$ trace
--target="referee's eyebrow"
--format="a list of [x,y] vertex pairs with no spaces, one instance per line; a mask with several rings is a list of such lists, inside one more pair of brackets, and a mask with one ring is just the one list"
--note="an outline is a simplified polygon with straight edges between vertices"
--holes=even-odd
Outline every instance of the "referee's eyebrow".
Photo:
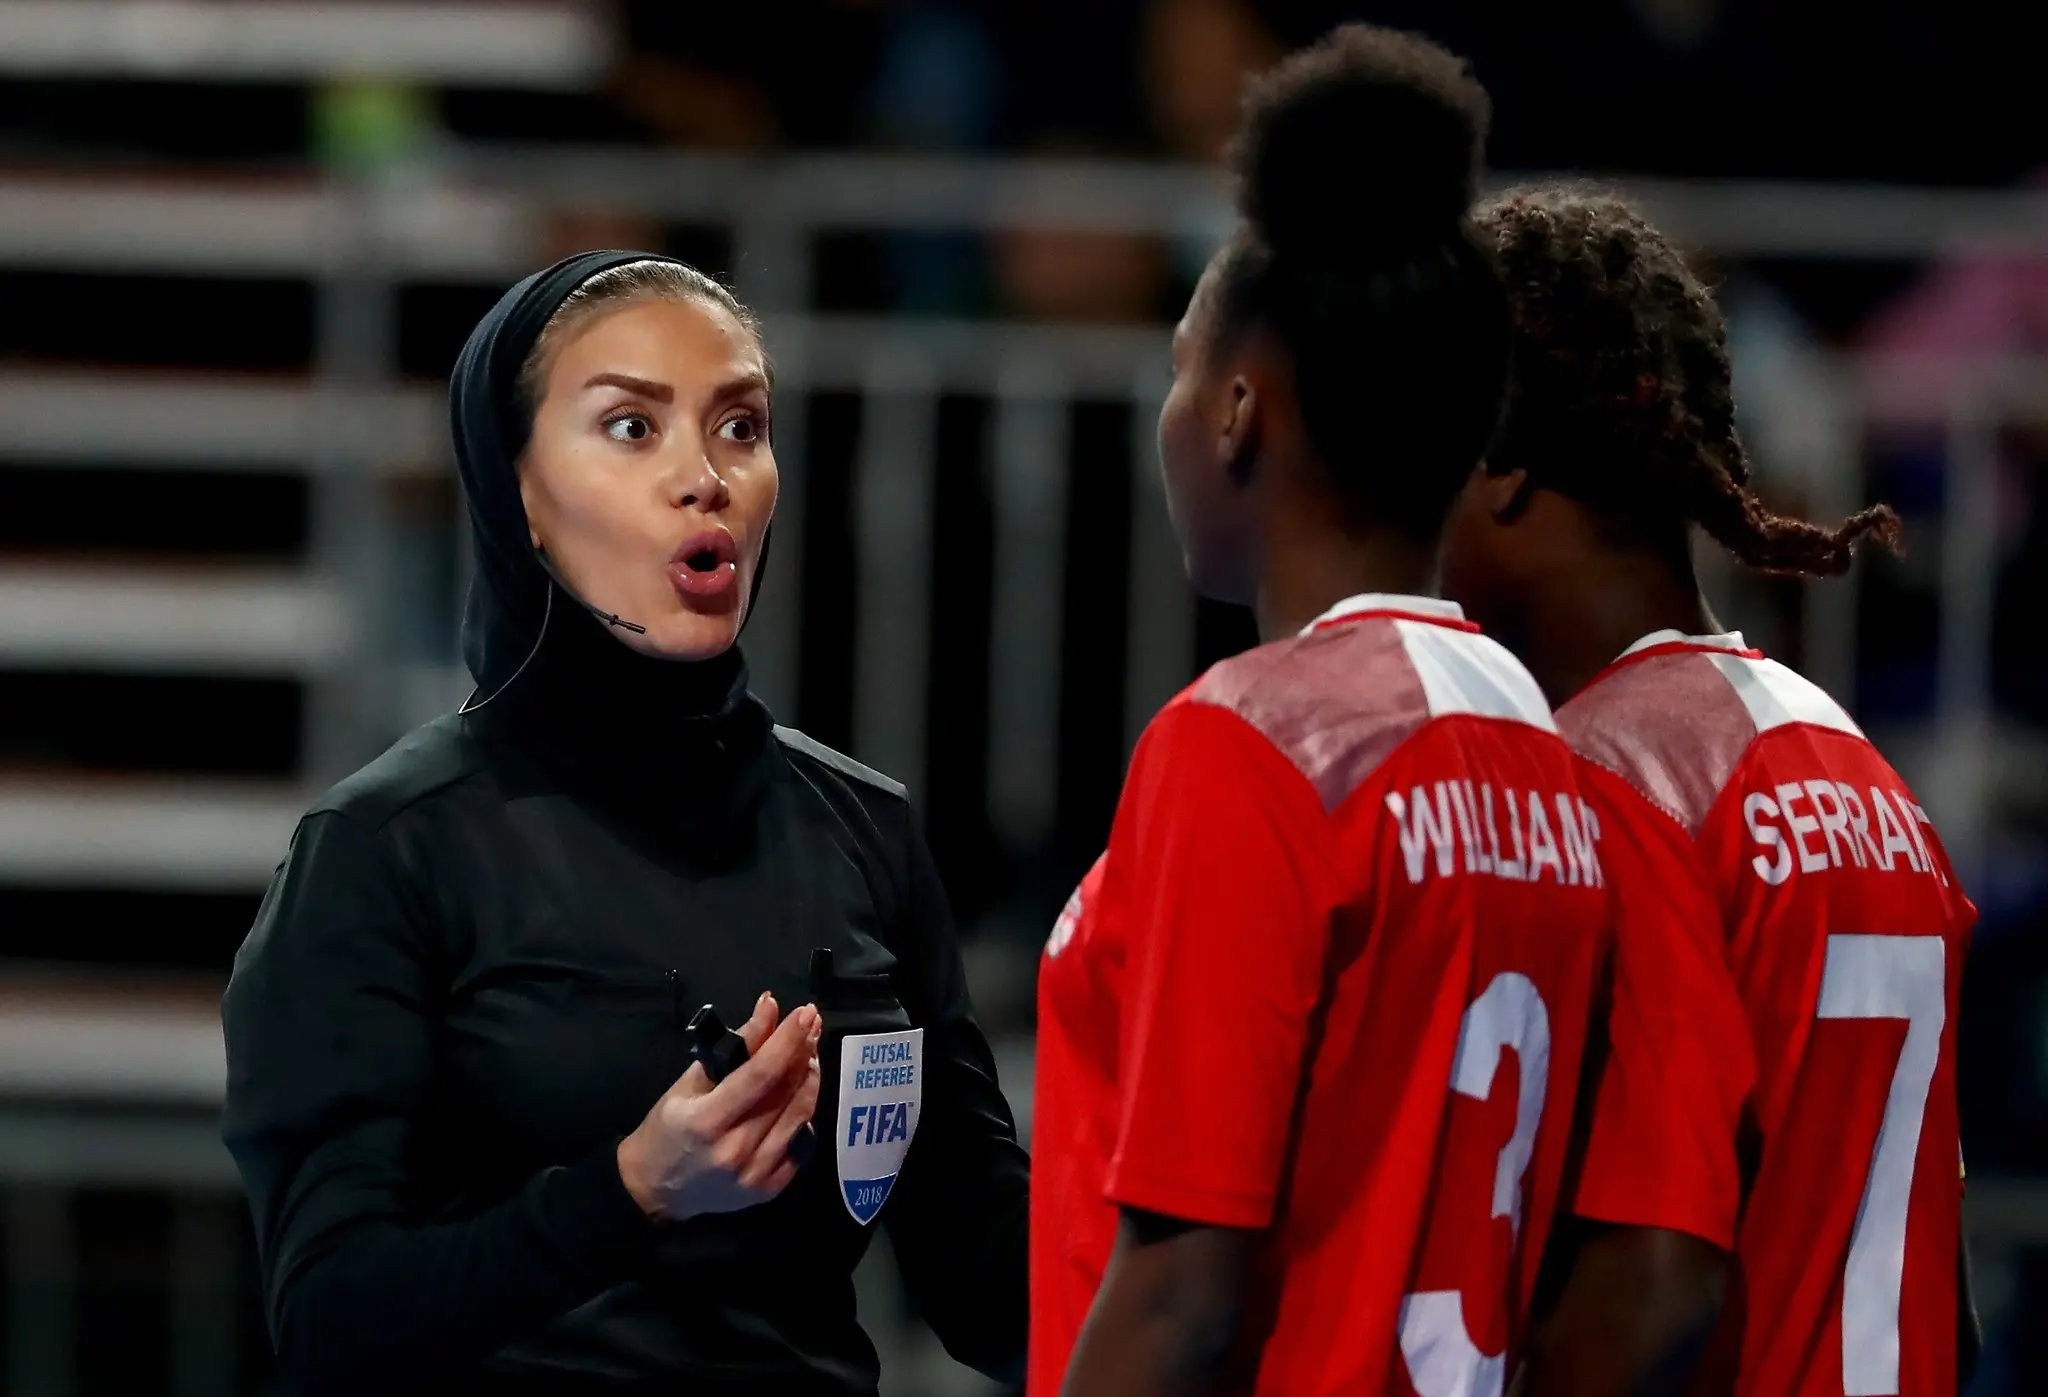
[[595,374],[582,385],[583,391],[602,386],[612,386],[661,403],[671,403],[674,398],[674,389],[669,385],[627,374],[607,371]]
[[771,388],[770,379],[765,372],[755,369],[750,369],[729,379],[714,390],[711,396],[712,405],[717,406],[752,393],[768,394]]

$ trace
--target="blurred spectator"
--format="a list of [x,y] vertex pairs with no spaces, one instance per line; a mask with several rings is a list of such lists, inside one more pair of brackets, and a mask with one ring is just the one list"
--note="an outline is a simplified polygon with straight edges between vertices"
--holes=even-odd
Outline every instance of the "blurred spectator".
[[890,5],[879,36],[874,74],[866,96],[868,132],[884,146],[921,150],[960,151],[986,148],[998,133],[1004,61],[984,20],[972,7],[919,0]]
[[[881,25],[874,73],[865,97],[865,128],[873,141],[887,149],[932,153],[964,153],[984,150],[995,141],[1001,117],[1003,57],[980,7],[937,0],[908,0],[891,6]],[[978,306],[985,296],[986,260],[980,239],[951,230],[896,233],[883,240],[882,259],[892,304],[902,310],[926,314],[961,313]]]
[[[1116,103],[1098,103],[1091,111],[1079,100],[1060,114],[1070,120],[1085,112],[1096,121],[1093,146],[1113,146],[1141,131],[1145,144],[1183,160],[1214,163],[1235,121],[1244,76],[1270,65],[1282,50],[1248,0],[1150,0],[1136,24],[1111,26],[1090,71],[1100,74],[1113,48],[1124,67],[1118,90],[1142,92],[1146,105],[1136,121]],[[1039,319],[1112,321],[1154,319],[1171,313],[1176,281],[1188,282],[1214,249],[1208,246],[1168,249],[1152,238],[1022,229],[1002,236],[996,250],[998,281],[1007,310]],[[1056,137],[1071,145],[1079,124],[1052,123],[1038,131],[1040,148]]]
[[622,109],[659,139],[695,149],[755,150],[777,145],[834,146],[857,143],[862,133],[855,122],[887,0],[754,0],[719,6],[685,5],[669,0],[626,0],[624,9],[627,56],[614,79],[614,94]]
[[1724,19],[1728,8],[1727,0],[1629,0],[1629,6],[1647,35],[1668,48],[1679,50],[1695,50],[1709,40]]
[[313,153],[332,168],[357,171],[372,170],[425,154],[443,139],[431,90],[386,81],[358,80],[332,82],[314,88],[309,95],[309,131]]
[[[1922,279],[1873,316],[1863,337],[1863,348],[1880,356],[1870,392],[1899,414],[1938,428],[1945,423],[1960,394],[1983,393],[1998,416],[2002,536],[1986,542],[1997,550],[1999,569],[1994,621],[1994,694],[2001,707],[2036,722],[2048,722],[2048,658],[2038,643],[2038,599],[2048,588],[2048,401],[2043,401],[2038,369],[2013,374],[2005,366],[2048,353],[2048,257],[2039,248],[2018,244],[1961,249],[1932,267]],[[2048,170],[2033,181],[2048,189]]]
[[1935,4],[1882,0],[1856,7],[1783,5],[1764,0],[1636,0],[1581,6],[1512,6],[1465,0],[1257,0],[1258,12],[1289,48],[1350,17],[1418,29],[1470,58],[1496,100],[1493,162],[1506,169],[1597,169],[1638,173],[1907,179],[1943,183],[2006,181],[2042,153],[2037,124],[2022,107],[2032,89],[2031,47],[2018,33],[2022,8],[1983,0]]
[[548,210],[539,253],[535,260],[540,265],[546,265],[579,252],[602,248],[614,248],[665,251],[665,234],[658,222],[631,214],[611,212],[585,205],[552,208]]
[[988,8],[1003,57],[1004,93],[1003,145],[1015,149],[1086,149],[1130,152],[1144,148],[1147,126],[1133,79],[1142,19],[1143,0],[1026,0]]
[[1152,321],[1159,317],[1169,261],[1157,239],[1129,235],[1041,229],[1019,229],[1004,232],[995,239],[995,260],[1004,309],[1013,314],[1043,320],[1109,322]]
[[[1864,347],[1879,354],[1903,357],[1879,382],[1876,388],[1888,403],[1910,403],[1937,422],[1944,417],[1953,391],[1982,373],[1976,361],[2048,351],[2048,257],[2038,245],[2018,244],[1959,249],[1935,265],[1915,284],[1872,317],[1863,336]],[[2031,183],[2048,192],[2048,168],[2034,173]]]
[[1240,91],[1246,75],[1267,68],[1281,56],[1282,48],[1248,0],[1151,0],[1144,37],[1143,86],[1149,100],[1153,125],[1167,153],[1198,162],[1215,162],[1237,121]]
[[774,146],[780,134],[780,123],[764,89],[746,77],[706,70],[670,55],[638,47],[621,62],[613,88],[622,108],[658,135],[675,144],[697,148],[753,150]]
[[[1080,156],[1133,153],[1144,148],[1146,128],[1135,82],[1141,14],[1138,3],[1106,4],[1098,0],[1045,0],[1040,4],[1007,6],[999,25],[1006,80],[1004,133],[1008,143],[1034,154]],[[990,248],[997,307],[1010,315],[1057,320],[1130,321],[1157,315],[1166,262],[1151,239],[1045,229],[1012,229],[996,237]]]
[[1812,330],[1788,298],[1773,285],[1751,274],[1732,273],[1716,290],[1726,318],[1740,423],[1756,454],[1781,479],[1833,468],[1828,458],[1839,423],[1833,420],[1825,368]]

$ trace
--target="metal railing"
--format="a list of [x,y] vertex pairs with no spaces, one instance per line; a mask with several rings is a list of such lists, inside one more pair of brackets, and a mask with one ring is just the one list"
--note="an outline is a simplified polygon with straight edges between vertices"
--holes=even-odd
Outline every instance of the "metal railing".
[[[546,211],[564,206],[726,228],[739,289],[763,311],[783,399],[784,536],[804,534],[804,400],[815,391],[854,391],[870,405],[855,471],[859,609],[853,731],[858,755],[917,784],[925,766],[924,687],[937,397],[960,392],[992,398],[995,626],[988,753],[997,824],[1011,841],[1028,845],[1050,817],[1059,657],[1058,596],[1042,583],[1059,551],[1066,500],[1063,405],[1083,396],[1128,402],[1134,426],[1127,738],[1187,674],[1193,641],[1176,552],[1158,508],[1148,426],[1164,388],[1165,330],[824,315],[811,308],[814,243],[825,233],[1033,228],[1144,235],[1209,247],[1227,225],[1226,204],[1206,171],[1094,162],[983,162],[835,156],[775,160],[526,151],[470,152],[364,179],[197,182],[0,176],[0,266],[307,278],[321,288],[311,376],[296,384],[67,371],[0,373],[0,450],[19,460],[299,467],[316,478],[312,571],[287,587],[268,571],[162,583],[218,603],[160,631],[145,651],[170,664],[272,664],[314,680],[310,782],[360,761],[414,711],[392,709],[379,632],[390,545],[373,482],[385,473],[445,470],[439,392],[395,381],[396,288],[420,280],[500,284],[540,259]],[[2048,247],[2048,201],[2040,195],[1648,182],[1629,191],[1689,243],[1726,255],[1922,256],[2019,242]],[[1980,851],[1992,557],[1978,546],[1993,470],[1986,435],[1998,421],[2042,413],[2042,366],[2001,365],[1973,375],[1970,399],[1932,408],[1945,422],[1956,507],[1944,511],[1939,729],[1948,749],[1924,774],[1944,829],[1966,862]],[[0,652],[140,664],[137,618],[88,606],[107,579],[19,569],[0,579]],[[1838,445],[1796,471],[1822,505],[1860,499],[1861,432],[1902,408],[1868,391],[1866,365],[1840,360],[1817,375],[1835,400],[1810,404]],[[783,547],[748,641],[758,687],[785,712],[799,685],[798,616],[804,550]],[[1839,691],[1853,673],[1854,589],[1813,592],[1808,667]],[[438,702],[459,685],[411,672],[410,690]],[[34,811],[34,793],[8,792],[16,810]],[[0,851],[18,827],[0,823]]]
[[234,0],[8,0],[0,6],[0,74],[14,77],[287,82],[343,76],[399,82],[583,90],[599,82],[613,60],[615,40],[597,5],[577,0],[495,0],[491,3],[423,3],[316,0]]

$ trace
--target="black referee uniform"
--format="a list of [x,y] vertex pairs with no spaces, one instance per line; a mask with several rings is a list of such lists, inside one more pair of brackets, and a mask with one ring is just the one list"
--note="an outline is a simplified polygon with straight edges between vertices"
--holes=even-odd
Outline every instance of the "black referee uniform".
[[[418,1390],[471,1393],[868,1394],[877,1390],[877,1356],[856,1322],[851,1275],[871,1237],[840,1198],[832,1136],[843,1036],[923,1027],[924,1095],[909,1153],[881,1214],[920,1308],[953,1355],[996,1376],[1019,1370],[1025,1341],[1027,1165],[969,1001],[942,890],[900,785],[781,727],[749,693],[739,652],[696,665],[640,657],[552,584],[531,551],[512,464],[527,432],[512,381],[541,324],[576,284],[624,256],[593,253],[521,282],[473,334],[451,384],[457,451],[475,529],[478,565],[464,636],[481,706],[430,722],[319,800],[300,824],[237,963],[224,1006],[230,1074],[224,1129],[254,1209],[269,1319],[286,1391],[387,1396]],[[820,1148],[784,1194],[754,1209],[662,1226],[645,1217],[621,1185],[614,1148],[688,1065],[684,1023],[706,1001],[737,1024],[766,988],[787,1008],[814,1000],[822,1010]]]

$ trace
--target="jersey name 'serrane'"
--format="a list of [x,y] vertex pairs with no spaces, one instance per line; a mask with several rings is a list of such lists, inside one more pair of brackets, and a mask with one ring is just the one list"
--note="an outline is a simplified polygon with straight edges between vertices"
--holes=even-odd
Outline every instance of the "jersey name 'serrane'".
[[1782,884],[1798,873],[1818,873],[1845,867],[1931,876],[1946,885],[1948,875],[1932,859],[1921,827],[1932,827],[1925,811],[1901,789],[1870,785],[1866,796],[1850,783],[1824,778],[1784,781],[1765,790],[1750,791],[1742,800],[1742,812],[1748,834],[1760,850],[1750,861],[1751,870],[1767,884]]

